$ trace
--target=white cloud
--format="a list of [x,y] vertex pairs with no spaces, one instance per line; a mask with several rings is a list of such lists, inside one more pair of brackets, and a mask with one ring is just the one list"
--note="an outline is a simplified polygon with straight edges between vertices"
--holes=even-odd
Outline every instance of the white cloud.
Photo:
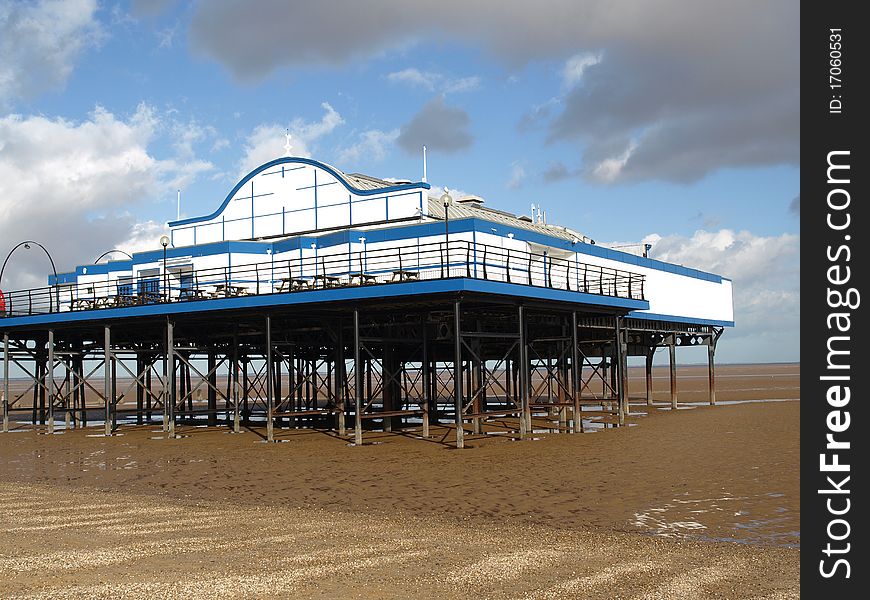
[[562,70],[563,87],[570,88],[578,84],[582,79],[584,71],[589,67],[598,64],[601,60],[603,54],[599,53],[581,52],[570,57],[565,63]]
[[619,179],[621,172],[630,158],[636,147],[636,142],[631,142],[620,155],[603,159],[596,164],[590,165],[591,177],[594,180],[605,183],[611,183]]
[[443,78],[440,74],[428,72],[422,72],[415,68],[406,68],[406,69],[388,74],[387,79],[392,83],[402,83],[422,87],[429,91],[434,91],[436,84]]
[[96,18],[97,0],[41,0],[37,2],[0,2],[0,92],[0,106],[21,99],[32,98],[43,92],[63,86],[74,69],[76,61],[86,48],[98,45],[105,36]]
[[[11,115],[0,118],[0,239],[7,250],[20,240],[33,239],[41,242],[50,250],[60,272],[91,260],[106,250],[118,248],[128,251],[131,245],[154,246],[156,238],[147,238],[162,226],[140,222],[131,211],[141,203],[158,200],[180,184],[212,166],[195,158],[158,158],[148,149],[165,127],[154,110],[143,103],[128,118],[121,118],[98,106],[86,120],[78,122],[42,116]],[[46,285],[45,273],[50,272],[44,257],[34,252],[18,252],[1,285],[8,289]]]
[[394,144],[399,134],[399,130],[395,129],[388,132],[377,130],[369,130],[360,134],[358,142],[351,146],[341,149],[338,154],[339,167],[343,169],[345,164],[351,164],[359,162],[360,160],[381,161],[386,157],[389,147]]
[[454,79],[436,72],[421,71],[415,68],[407,68],[400,71],[389,73],[386,79],[392,83],[399,83],[422,88],[429,92],[438,91],[443,94],[459,93],[479,89],[481,82],[480,76],[472,76]]
[[523,164],[519,161],[515,161],[511,165],[510,177],[506,185],[510,189],[518,189],[522,187],[526,174]]
[[722,275],[732,280],[736,328],[727,330],[720,343],[719,359],[727,362],[775,360],[799,360],[800,318],[799,257],[800,240],[798,235],[758,236],[747,231],[736,232],[728,229],[715,231],[698,230],[692,237],[648,235],[643,241],[654,244],[650,254],[652,258],[683,265]]
[[244,155],[239,164],[238,176],[242,177],[258,166],[285,155],[286,134],[288,130],[292,137],[290,154],[294,156],[311,157],[311,147],[319,140],[330,133],[345,121],[329,103],[325,102],[320,105],[325,111],[320,121],[309,122],[299,118],[294,119],[287,127],[277,124],[259,124],[249,135],[244,145]]
[[447,94],[464,92],[468,91],[472,91],[479,88],[481,83],[480,77],[475,76],[456,79],[451,79],[446,81],[444,87],[444,93]]

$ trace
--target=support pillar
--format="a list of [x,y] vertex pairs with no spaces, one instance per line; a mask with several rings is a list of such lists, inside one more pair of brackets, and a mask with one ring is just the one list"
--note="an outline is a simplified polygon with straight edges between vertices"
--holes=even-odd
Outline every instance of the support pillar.
[[354,309],[354,363],[355,385],[355,444],[360,447],[363,443],[362,432],[362,416],[361,412],[362,408],[363,370],[363,366],[360,353],[359,311]]
[[460,449],[464,448],[464,435],[462,414],[463,412],[462,374],[461,339],[461,311],[460,300],[454,302],[454,336],[455,340],[454,351],[454,393],[455,415],[456,437],[456,447]]
[[240,433],[240,408],[239,404],[240,400],[239,385],[239,368],[238,339],[234,335],[233,342],[232,367],[232,387],[233,409],[233,433]]
[[624,375],[624,357],[625,351],[623,343],[623,334],[620,322],[620,317],[614,317],[615,331],[615,359],[611,371],[611,376],[615,381],[617,392],[618,424],[620,426],[624,425],[626,410],[626,393]]
[[9,396],[10,392],[9,379],[9,337],[7,333],[4,333],[3,340],[4,357],[3,366],[3,378],[2,421],[2,431],[5,433],[9,431]]
[[335,383],[334,388],[334,397],[336,401],[335,409],[337,413],[339,436],[346,437],[346,408],[345,404],[346,398],[346,367],[344,351],[344,333],[343,322],[339,322],[338,329],[338,337],[336,351]]
[[653,402],[653,380],[652,371],[655,349],[654,347],[648,349],[645,359],[646,399],[647,406],[652,406]]
[[430,371],[428,347],[428,328],[425,320],[422,325],[422,359],[421,363],[422,375],[422,436],[424,439],[429,437],[429,411],[431,399],[431,392]]
[[46,383],[47,391],[46,391],[48,407],[48,433],[54,434],[54,404],[55,392],[54,369],[54,361],[55,339],[53,330],[48,330],[48,349],[47,360]]
[[166,365],[167,374],[166,385],[168,385],[168,392],[164,401],[165,411],[165,417],[168,423],[168,431],[169,437],[174,438],[176,434],[175,429],[175,420],[176,397],[177,391],[176,387],[174,341],[174,326],[171,321],[167,321],[167,356]]
[[709,396],[709,401],[710,405],[716,405],[715,375],[715,371],[714,360],[716,339],[711,337],[708,347],[708,374]]
[[675,410],[677,409],[677,389],[676,385],[677,381],[676,368],[676,351],[675,336],[672,336],[669,346],[670,385],[671,403],[671,408]]
[[113,432],[113,420],[112,416],[114,409],[113,382],[113,371],[112,367],[113,357],[111,349],[111,332],[109,326],[104,326],[104,388],[105,410],[105,436],[111,436]]
[[266,392],[267,396],[267,442],[274,442],[274,426],[273,422],[274,402],[273,384],[274,366],[272,356],[271,317],[267,315],[265,318],[266,322],[266,368],[267,388]]
[[584,429],[582,419],[580,398],[582,389],[581,376],[579,365],[578,332],[577,313],[572,311],[572,330],[571,341],[572,345],[571,360],[572,389],[573,397],[573,429],[574,433],[583,433]]
[[529,398],[530,393],[529,388],[529,363],[527,353],[527,348],[525,314],[524,308],[521,305],[518,309],[519,331],[519,344],[518,379],[520,400],[519,433],[521,438],[528,434],[532,433],[531,414]]

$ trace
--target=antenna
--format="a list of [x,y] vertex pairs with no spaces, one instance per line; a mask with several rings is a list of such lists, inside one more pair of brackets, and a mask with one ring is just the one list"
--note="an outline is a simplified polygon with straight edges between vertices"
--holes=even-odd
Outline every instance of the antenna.
[[422,182],[427,182],[427,157],[426,150],[427,150],[425,145],[422,146],[423,164],[423,173]]
[[293,146],[290,143],[292,136],[289,132],[289,127],[285,134],[286,141],[283,147],[285,151],[285,156],[291,156],[291,150]]
[[179,188],[177,191],[177,220],[180,220],[181,210],[181,192]]

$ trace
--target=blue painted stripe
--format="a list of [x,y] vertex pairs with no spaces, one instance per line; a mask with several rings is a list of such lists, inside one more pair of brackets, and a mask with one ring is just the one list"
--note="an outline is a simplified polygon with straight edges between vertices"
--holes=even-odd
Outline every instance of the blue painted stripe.
[[625,310],[644,310],[650,305],[646,301],[618,298],[498,282],[461,278],[449,279],[293,292],[200,301],[180,302],[132,307],[70,312],[0,319],[0,328],[4,329],[17,327],[129,318],[183,314],[310,304],[329,302],[393,298],[455,292],[476,292],[523,298],[557,301],[585,306],[606,307]]
[[695,318],[683,316],[667,315],[652,313],[632,311],[626,316],[633,318],[656,321],[670,321],[698,325],[705,325],[725,327],[735,327],[735,321],[728,321],[708,319]]
[[350,191],[355,194],[364,196],[384,194],[396,191],[413,190],[421,188],[427,189],[431,187],[428,183],[422,182],[407,184],[401,184],[373,190],[362,190],[354,187],[348,183],[340,173],[330,166],[312,159],[297,157],[281,157],[260,166],[252,171],[236,184],[216,211],[207,216],[196,217],[170,222],[168,226],[173,227],[212,220],[220,215],[241,187],[258,174],[274,166],[293,163],[310,165],[324,170],[330,173]]

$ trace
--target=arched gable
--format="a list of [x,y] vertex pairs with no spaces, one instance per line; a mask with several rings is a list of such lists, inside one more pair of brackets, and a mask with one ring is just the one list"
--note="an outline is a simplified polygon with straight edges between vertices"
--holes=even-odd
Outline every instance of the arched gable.
[[411,218],[426,211],[426,183],[385,184],[379,180],[347,175],[325,163],[301,157],[282,157],[260,166],[239,181],[215,212],[209,215],[170,222],[173,246],[183,246],[227,240],[236,240],[271,237]]

